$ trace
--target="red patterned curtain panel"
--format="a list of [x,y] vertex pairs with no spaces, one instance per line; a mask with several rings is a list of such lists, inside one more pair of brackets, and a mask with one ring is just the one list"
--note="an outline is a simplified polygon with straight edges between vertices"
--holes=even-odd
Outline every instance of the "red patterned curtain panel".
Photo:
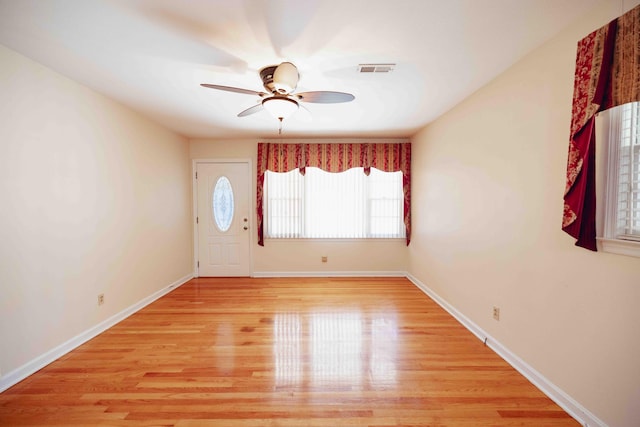
[[595,165],[595,113],[626,103],[640,101],[640,5],[625,14],[590,34],[578,43],[575,76],[570,141],[567,168],[562,229],[577,240],[575,245],[596,251],[596,225],[595,214],[596,210]]
[[411,220],[410,199],[410,187],[411,143],[369,143],[303,144],[271,143],[259,143],[257,157],[257,196],[258,242],[260,246],[264,246],[263,229],[263,192],[265,172],[268,170],[274,172],[286,172],[298,168],[303,175],[307,166],[316,167],[329,172],[342,172],[353,167],[363,167],[368,176],[371,167],[387,172],[401,171],[403,175],[404,213],[404,222],[406,229],[406,240],[408,245],[410,241]]

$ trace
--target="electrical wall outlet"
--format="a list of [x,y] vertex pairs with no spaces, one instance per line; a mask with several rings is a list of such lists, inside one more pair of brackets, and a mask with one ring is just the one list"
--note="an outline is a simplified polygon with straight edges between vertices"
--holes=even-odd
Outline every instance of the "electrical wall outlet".
[[322,256],[321,258],[321,262],[325,263],[328,262],[328,257],[326,256]]
[[500,319],[500,308],[494,306],[493,309],[493,318],[497,321],[501,320]]
[[104,304],[104,294],[99,294],[97,298],[97,302],[99,306]]

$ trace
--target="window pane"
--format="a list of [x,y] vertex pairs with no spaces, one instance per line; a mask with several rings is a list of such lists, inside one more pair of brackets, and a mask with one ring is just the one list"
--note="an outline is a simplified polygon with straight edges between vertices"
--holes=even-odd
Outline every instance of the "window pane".
[[218,228],[221,232],[225,232],[230,228],[234,213],[234,198],[231,184],[227,177],[221,176],[217,181],[213,191],[212,200],[213,217]]
[[277,238],[289,238],[302,237],[302,204],[304,195],[303,191],[304,179],[297,169],[284,173],[278,173],[267,171],[265,175],[265,184],[264,188],[265,196],[265,210],[264,214],[267,236]]
[[405,229],[403,220],[404,206],[404,196],[402,188],[402,172],[382,172],[372,167],[369,179],[371,183],[369,191],[370,208],[371,212],[370,235],[373,237],[405,237]]
[[619,154],[618,187],[617,204],[618,208],[617,221],[619,232],[618,237],[622,238],[640,235],[640,124],[639,102],[619,106],[621,112],[620,117]]
[[318,238],[362,238],[366,237],[365,231],[366,223],[364,208],[364,198],[365,176],[362,168],[355,168],[339,173],[326,172],[316,168],[306,168],[305,214],[306,223],[305,232],[305,237]]

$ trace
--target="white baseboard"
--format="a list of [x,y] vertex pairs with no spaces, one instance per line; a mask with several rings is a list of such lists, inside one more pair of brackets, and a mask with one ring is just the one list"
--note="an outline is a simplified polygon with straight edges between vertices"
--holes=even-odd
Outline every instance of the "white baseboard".
[[431,289],[412,275],[406,274],[408,279],[483,342],[545,394],[585,427],[608,427],[605,423],[589,411],[550,381],[539,372],[525,362],[510,350],[488,334],[476,324],[443,299]]
[[265,271],[261,272],[253,272],[252,277],[259,278],[297,277],[406,277],[407,273],[404,271]]
[[13,370],[4,375],[0,379],[0,392],[4,391],[41,369],[76,348],[148,305],[158,299],[185,283],[195,276],[191,273],[177,280],[166,287],[141,300],[137,303],[114,315],[91,328],[30,361],[22,366]]

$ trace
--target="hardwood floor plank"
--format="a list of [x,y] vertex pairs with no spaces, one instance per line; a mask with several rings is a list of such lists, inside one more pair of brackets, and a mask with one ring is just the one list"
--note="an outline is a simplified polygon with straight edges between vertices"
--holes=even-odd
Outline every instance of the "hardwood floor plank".
[[405,278],[284,278],[280,279],[224,278],[196,278],[91,340],[0,395],[0,426],[173,426],[177,427],[236,426],[388,426],[458,426],[576,426],[580,425]]

